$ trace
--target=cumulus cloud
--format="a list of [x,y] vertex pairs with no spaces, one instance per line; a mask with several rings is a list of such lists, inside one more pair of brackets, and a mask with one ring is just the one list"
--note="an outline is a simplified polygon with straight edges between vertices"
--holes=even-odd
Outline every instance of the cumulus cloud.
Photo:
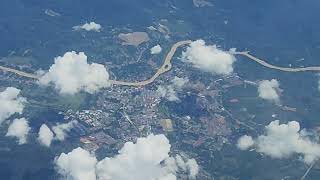
[[174,80],[173,78],[171,82],[172,84],[172,85],[178,88],[182,88],[185,84],[189,82],[189,79],[187,78],[180,78],[176,76],[175,75]]
[[161,53],[162,49],[160,45],[159,44],[155,46],[150,49],[150,53],[153,54],[157,54]]
[[[195,159],[185,159],[180,156],[181,155],[176,155],[175,160],[173,157],[170,162],[170,160],[168,161],[167,159],[167,164],[171,164],[168,166],[172,168],[170,169],[175,169],[175,171],[178,171],[179,167],[182,171],[187,172],[188,170],[189,174],[189,178],[191,179],[195,179],[199,171],[199,167]],[[168,163],[169,162],[171,163]]]
[[237,143],[237,147],[242,150],[246,150],[253,146],[254,144],[254,142],[251,136],[243,135],[245,136],[243,136],[239,138]]
[[72,151],[68,153],[67,154],[63,153],[58,157],[55,160],[56,170],[57,168],[58,173],[62,175],[65,179],[70,180],[96,180],[95,165],[96,167],[97,160],[95,156],[91,154],[87,151],[81,148],[77,148]]
[[179,99],[177,95],[177,91],[180,91],[183,87],[185,84],[189,82],[189,79],[187,78],[180,78],[176,76],[175,76],[173,80],[171,80],[171,84],[167,86],[158,86],[157,92],[161,98],[162,97],[165,98],[170,101],[178,101]]
[[87,56],[83,52],[77,53],[73,51],[64,54],[64,56],[55,58],[55,63],[50,67],[49,71],[42,76],[39,81],[41,85],[47,85],[52,84],[63,94],[74,94],[80,91],[84,91],[89,93],[93,93],[97,91],[102,88],[110,86],[109,79],[109,75],[106,69],[103,65],[95,63],[89,64],[87,61]]
[[170,85],[166,87],[164,86],[158,86],[157,92],[161,97],[165,98],[170,101],[177,101],[180,99],[177,96],[177,95],[176,91],[175,91],[173,86]]
[[40,143],[41,144],[47,147],[50,147],[51,143],[53,139],[54,134],[53,133],[46,124],[42,124],[39,130],[38,136],[38,140]]
[[91,23],[86,23],[82,25],[74,26],[73,29],[78,31],[79,30],[93,31],[100,32],[100,31],[102,27],[101,25],[94,22],[89,22]]
[[127,180],[146,179],[159,179],[171,173],[164,167],[162,167],[160,163],[169,157],[170,146],[168,139],[163,135],[150,135],[145,138],[138,138],[136,145],[132,142],[127,142],[119,152],[119,155],[112,158],[106,158],[97,164],[97,172],[100,179]]
[[263,80],[259,82],[258,91],[259,96],[260,98],[272,101],[278,102],[280,101],[278,93],[279,88],[280,84],[279,83],[276,79],[271,79],[273,80]]
[[42,124],[39,130],[38,135],[38,140],[41,145],[48,147],[50,147],[51,143],[55,140],[60,141],[64,141],[67,136],[67,133],[74,127],[77,122],[77,121],[74,120],[67,123],[58,124],[52,127],[52,132],[51,130],[46,124]]
[[66,138],[67,134],[75,125],[76,123],[77,125],[77,121],[73,120],[75,121],[71,121],[67,123],[61,124],[57,124],[57,125],[52,127],[52,129],[55,135],[54,139],[61,141],[62,141]]
[[204,40],[199,40],[192,42],[189,47],[187,47],[186,51],[182,52],[182,58],[181,56],[182,61],[189,63],[190,63],[195,67],[207,72],[211,72],[216,74],[225,75],[231,74],[233,71],[233,64],[236,60],[234,56],[231,54],[227,52],[223,51],[219,49],[214,45],[206,45]]
[[189,176],[191,179],[195,179],[199,171],[199,166],[196,161],[196,160],[192,158],[193,159],[188,159],[186,163],[187,167],[189,171]]
[[20,90],[13,87],[9,87],[4,90],[5,91],[0,92],[0,124],[5,120],[15,113],[19,113],[21,114],[24,108],[24,104],[26,101],[26,99],[22,97],[19,97],[20,91]]
[[320,157],[320,144],[314,141],[307,135],[312,133],[305,131],[301,131],[299,123],[295,121],[291,121],[286,124],[280,124],[279,120],[275,120],[265,127],[266,131],[265,135],[261,135],[257,137],[254,141],[254,146],[256,149],[256,151],[267,155],[273,158],[287,158],[295,154],[302,155],[305,163],[309,164],[319,159]]
[[213,3],[206,0],[193,0],[193,2],[194,6],[200,8],[201,7],[210,6],[214,6]]
[[27,142],[27,138],[28,134],[31,129],[29,126],[28,122],[25,118],[21,118],[19,119],[14,119],[10,125],[9,126],[6,136],[18,138],[18,142],[21,146],[21,144],[25,144]]
[[135,179],[148,180],[154,179],[161,180],[176,180],[176,173],[180,170],[189,172],[189,178],[195,178],[198,173],[199,169],[198,165],[194,159],[183,158],[177,155],[176,157],[171,157],[169,154],[171,146],[168,139],[163,135],[154,135],[152,134],[146,137],[138,138],[136,143],[130,142],[125,143],[123,147],[119,150],[119,154],[113,157],[107,157],[98,162],[95,157],[85,150],[78,148],[67,154],[63,153],[54,161],[56,165],[59,173],[70,179],[79,180],[85,179],[86,180],[137,180]]
[[99,179],[125,180],[146,179],[176,179],[176,174],[179,169],[184,170],[188,167],[190,177],[195,177],[198,172],[198,166],[194,159],[189,160],[183,160],[180,156],[180,161],[178,162],[177,158],[171,157],[169,154],[171,146],[168,139],[163,135],[154,135],[152,134],[144,138],[139,138],[136,143],[127,142],[120,151],[118,155],[112,158],[106,158],[101,161],[97,164],[97,172]]

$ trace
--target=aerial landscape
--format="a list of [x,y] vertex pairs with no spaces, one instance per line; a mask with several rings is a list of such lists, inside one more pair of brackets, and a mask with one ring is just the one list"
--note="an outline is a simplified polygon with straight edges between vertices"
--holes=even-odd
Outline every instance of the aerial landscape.
[[320,15],[320,1],[276,0],[263,1],[251,0],[94,0],[90,1],[74,0],[4,0],[0,7],[0,172],[0,179],[7,180],[320,180],[320,25],[316,20]]

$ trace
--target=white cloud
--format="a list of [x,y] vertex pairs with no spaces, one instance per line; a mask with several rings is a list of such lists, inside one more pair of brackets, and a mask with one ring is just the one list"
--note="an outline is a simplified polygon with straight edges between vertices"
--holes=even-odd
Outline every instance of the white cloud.
[[180,99],[177,96],[177,94],[173,86],[171,85],[167,86],[168,87],[164,86],[158,86],[157,92],[161,97],[165,98],[170,101],[177,101]]
[[88,64],[87,60],[87,56],[81,51],[78,55],[75,51],[64,53],[64,56],[55,58],[55,62],[50,68],[48,72],[43,75],[40,79],[40,84],[45,85],[54,84],[59,91],[64,94],[74,94],[80,91],[84,91],[89,93],[93,93],[104,87],[110,86],[109,79],[109,75],[106,69],[103,65],[95,63]]
[[46,124],[42,124],[39,131],[38,136],[38,141],[43,145],[47,147],[50,147],[51,143],[53,139],[54,134],[53,133]]
[[26,99],[22,97],[19,97],[20,91],[21,90],[11,87],[9,87],[4,90],[5,91],[0,92],[0,124],[5,120],[15,113],[19,113],[21,114],[24,108],[24,104],[26,101]]
[[186,160],[179,155],[175,155],[177,156],[175,158],[171,158],[166,162],[169,167],[172,167],[170,168],[175,170],[173,171],[178,171],[180,167],[180,169],[184,172],[186,172],[188,171],[190,180],[191,179],[195,179],[199,171],[199,167],[195,159],[186,159]]
[[69,121],[71,122],[61,124],[59,123],[56,125],[52,127],[52,132],[51,130],[46,124],[42,124],[42,125],[39,130],[38,135],[38,140],[40,144],[45,146],[50,147],[51,144],[53,140],[62,141],[64,141],[67,136],[67,133],[74,127],[76,123],[79,123],[75,120],[73,121]]
[[177,101],[180,99],[177,96],[177,91],[180,91],[185,84],[189,82],[188,78],[180,78],[176,76],[175,76],[173,80],[171,80],[171,84],[167,86],[158,86],[157,92],[160,96],[161,97],[165,98],[170,101]]
[[198,8],[208,6],[213,6],[213,3],[210,2],[206,0],[193,0],[193,2],[194,6]]
[[91,23],[86,23],[82,25],[74,26],[73,29],[76,30],[80,30],[93,31],[100,32],[100,31],[102,27],[101,25],[94,22],[89,22]]
[[176,76],[175,76],[173,80],[171,81],[173,85],[177,88],[182,88],[185,84],[189,82],[189,79],[187,78],[180,78]]
[[227,52],[223,51],[219,49],[214,45],[206,45],[204,40],[198,40],[193,42],[192,42],[189,47],[187,47],[186,51],[182,52],[182,58],[181,56],[182,61],[190,63],[195,67],[207,72],[211,72],[216,74],[227,75],[232,73],[233,71],[233,64],[236,60],[234,56],[231,54]]
[[130,142],[125,143],[123,147],[119,150],[119,154],[113,157],[107,157],[99,162],[97,162],[96,158],[86,151],[80,148],[78,148],[67,154],[63,153],[54,161],[57,166],[58,172],[69,179],[80,180],[84,179],[89,180],[138,180],[149,180],[153,179],[162,180],[176,180],[176,174],[181,170],[184,172],[189,171],[189,178],[195,178],[198,173],[199,167],[194,159],[184,159],[178,155],[176,158],[170,156],[169,154],[171,146],[168,139],[163,135],[154,135],[152,134],[146,137],[138,138],[136,143]]
[[191,179],[195,179],[197,174],[198,174],[199,170],[199,167],[195,159],[189,159],[186,163],[187,167],[189,171],[189,176]]
[[159,180],[176,180],[177,179],[175,175],[173,174],[170,174],[166,175],[158,179]]
[[176,155],[175,159],[173,158],[170,160],[172,161],[168,161],[167,159],[167,164],[171,164],[170,166],[174,168],[172,169],[179,167],[184,171],[187,171],[187,166],[184,160],[180,155]]
[[12,137],[16,137],[18,140],[19,145],[24,144],[27,142],[27,136],[31,128],[29,126],[28,122],[25,118],[22,118],[18,119],[14,119],[10,125],[7,132],[6,136]]
[[139,138],[136,144],[131,142],[127,142],[119,152],[119,155],[112,158],[106,158],[98,163],[97,168],[97,173],[100,179],[124,180],[149,179],[158,179],[163,177],[171,173],[164,167],[162,167],[160,163],[169,157],[170,148],[171,146],[167,138],[163,135],[150,135],[145,138]]
[[295,154],[302,155],[305,163],[309,164],[319,159],[320,157],[320,145],[316,141],[312,141],[308,135],[310,132],[300,130],[300,124],[295,121],[291,121],[286,124],[280,124],[278,120],[274,120],[270,124],[266,126],[266,134],[258,136],[254,141],[254,145],[256,149],[256,151],[264,154],[268,155],[273,158],[287,158]]
[[[131,142],[127,142],[120,151],[118,155],[112,158],[106,158],[101,161],[97,164],[97,172],[99,179],[103,180],[107,179],[118,180],[130,180],[143,179],[147,180],[152,179],[176,179],[175,175],[178,171],[178,167],[186,166],[190,172],[190,177],[195,177],[198,172],[196,163],[194,159],[185,161],[180,158],[179,164],[176,158],[170,157],[169,153],[171,146],[168,139],[163,135],[154,135],[152,134],[147,137],[143,138],[139,138],[135,144]],[[162,165],[161,162],[166,162]]]
[[242,150],[246,150],[254,145],[254,142],[251,136],[243,135],[245,136],[243,136],[239,138],[237,143],[237,147]]
[[75,121],[71,121],[67,123],[61,124],[57,124],[57,125],[52,127],[52,129],[55,135],[54,139],[61,141],[62,141],[66,138],[67,134],[67,132],[69,132],[75,125],[76,123],[77,125],[77,121],[73,120]]
[[279,97],[278,92],[280,84],[279,83],[276,79],[271,79],[273,80],[263,80],[259,82],[258,91],[259,96],[260,98],[272,101],[279,102]]
[[61,174],[65,179],[70,180],[96,180],[95,166],[97,162],[97,160],[94,155],[91,154],[87,151],[79,147],[68,153],[67,154],[63,153],[58,157],[55,160],[55,164],[59,174]]
[[155,46],[150,49],[150,53],[153,54],[157,54],[161,53],[162,49],[160,45],[159,44]]

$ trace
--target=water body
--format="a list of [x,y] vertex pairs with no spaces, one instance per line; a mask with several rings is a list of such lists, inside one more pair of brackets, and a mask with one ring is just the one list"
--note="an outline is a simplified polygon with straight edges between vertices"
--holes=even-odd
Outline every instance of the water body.
[[[77,45],[84,41],[81,34],[72,32],[72,27],[90,21],[94,21],[107,28],[101,34],[91,35],[98,40],[103,36],[109,36],[110,27],[118,27],[122,28],[129,26],[136,31],[143,30],[154,22],[163,19],[168,19],[173,24],[179,21],[185,22],[190,29],[186,30],[190,39],[204,38],[208,43],[216,43],[226,49],[233,47],[243,49],[247,48],[258,57],[269,60],[273,64],[284,66],[291,64],[299,66],[319,65],[320,24],[316,23],[320,13],[320,1],[316,0],[301,1],[297,0],[271,0],[267,1],[249,0],[236,1],[232,0],[214,0],[214,7],[195,8],[191,0],[170,0],[166,1],[152,0],[94,0],[90,1],[84,0],[70,0],[66,1],[46,0],[2,0],[0,8],[0,57],[6,57],[12,50],[21,55],[26,49],[32,49],[32,54],[38,61],[32,66],[47,68],[52,62],[54,57],[70,50],[80,50],[84,51],[88,48],[97,48],[89,43],[85,46]],[[295,76],[266,69],[239,59],[237,66],[239,75],[250,80],[268,79],[279,77],[281,84],[286,88],[282,99],[284,103],[302,110],[293,116],[301,121],[304,126],[313,127],[320,124],[316,121],[318,115],[319,93],[317,87],[317,77],[310,73],[303,73]],[[16,180],[39,179],[57,179],[52,162],[54,156],[62,151],[69,152],[71,146],[66,149],[53,148],[52,152],[44,149],[36,144],[18,146],[11,140],[4,138],[2,143],[11,150],[0,150],[0,179]],[[190,115],[194,117],[199,117],[199,110],[187,111],[195,102],[194,97],[187,97],[181,100],[185,106],[169,105],[179,107],[174,111],[180,115]],[[266,179],[279,179],[290,172],[279,175],[275,173],[281,165],[269,167],[261,165],[257,174],[264,174],[266,167],[269,171]],[[228,173],[236,175],[237,168],[231,162],[229,167],[221,167]],[[45,14],[45,9],[50,9],[62,15],[57,17],[52,17]],[[215,167],[211,171],[219,171],[219,161],[214,161]],[[40,125],[40,121],[34,121],[31,126],[35,127]],[[46,118],[47,114],[39,114],[39,118]],[[235,169],[232,173],[227,171],[230,167]],[[244,169],[245,173],[250,175],[251,171]],[[310,178],[317,178],[312,172]],[[252,167],[262,162],[257,161]],[[226,156],[220,157],[227,157],[231,155],[226,152]],[[169,5],[175,5],[175,10]],[[295,60],[305,58],[300,62]],[[241,165],[248,165],[244,161]]]

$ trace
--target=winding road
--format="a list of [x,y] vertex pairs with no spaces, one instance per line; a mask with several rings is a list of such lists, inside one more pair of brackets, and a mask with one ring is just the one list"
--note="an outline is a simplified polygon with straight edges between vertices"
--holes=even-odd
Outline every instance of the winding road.
[[[109,80],[112,85],[134,86],[144,86],[152,83],[161,75],[171,70],[172,66],[172,65],[171,61],[176,51],[179,47],[184,46],[191,43],[193,41],[189,40],[184,40],[186,41],[180,41],[174,44],[166,56],[163,64],[152,77],[148,79],[143,81],[131,82],[115,80]],[[282,71],[287,72],[293,72],[314,71],[320,71],[320,67],[316,66],[310,67],[295,68],[281,67],[270,64],[265,61],[254,56],[250,54],[249,55],[249,51],[235,52],[231,52],[231,51],[228,53],[235,55],[239,55],[244,56],[251,60],[252,60],[261,65],[268,68]],[[0,66],[0,70],[13,73],[23,77],[39,80],[40,78],[38,75],[21,71],[16,69]]]

